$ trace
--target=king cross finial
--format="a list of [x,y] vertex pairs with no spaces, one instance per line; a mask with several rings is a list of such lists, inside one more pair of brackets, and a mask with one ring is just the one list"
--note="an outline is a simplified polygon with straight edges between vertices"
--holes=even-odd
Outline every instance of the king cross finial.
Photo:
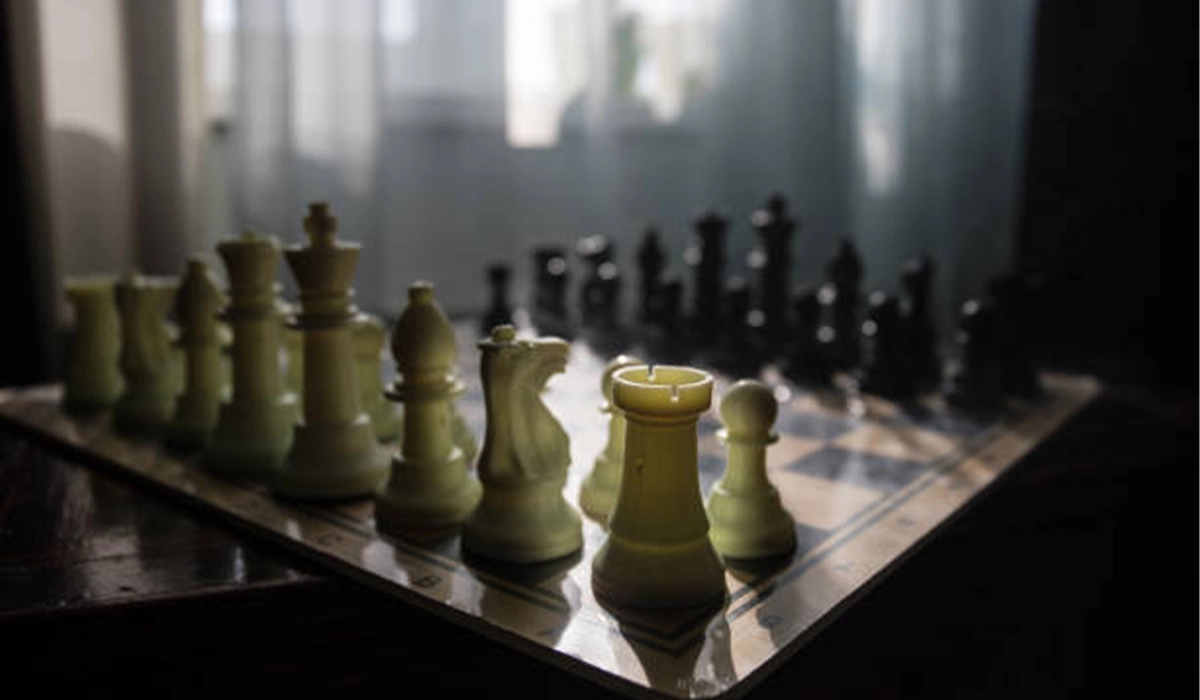
[[315,202],[309,204],[309,211],[304,220],[304,227],[310,238],[311,246],[332,246],[337,228],[337,218],[330,213],[328,202]]

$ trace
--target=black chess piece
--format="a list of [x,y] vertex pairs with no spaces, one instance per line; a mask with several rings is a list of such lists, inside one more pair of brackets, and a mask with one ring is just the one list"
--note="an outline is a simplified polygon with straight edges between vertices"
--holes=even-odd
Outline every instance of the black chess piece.
[[562,248],[555,246],[543,246],[535,249],[533,255],[536,274],[535,296],[533,305],[534,311],[566,316],[565,292],[568,280],[568,266],[565,253]]
[[751,321],[752,302],[750,286],[743,277],[733,277],[727,283],[722,299],[718,337],[710,361],[718,369],[738,378],[752,377],[757,375],[762,366],[761,349],[758,344],[759,334]]
[[535,288],[532,319],[535,326],[541,334],[570,338],[572,334],[569,313],[566,302],[566,292],[569,280],[568,264],[565,251],[559,246],[543,246],[534,250]]
[[661,363],[680,363],[689,358],[691,347],[682,308],[683,284],[676,276],[669,275],[661,279],[651,311],[652,321],[646,343],[648,360]]
[[959,322],[954,341],[958,354],[958,365],[950,375],[945,392],[946,401],[956,407],[969,410],[986,410],[996,407],[1002,399],[999,371],[996,354],[994,314],[990,304],[972,298],[962,306]]
[[784,373],[795,381],[812,386],[824,386],[830,383],[832,376],[832,370],[820,346],[817,335],[819,326],[820,309],[817,297],[817,290],[809,286],[798,291],[792,298],[792,333],[784,368]]
[[510,268],[504,264],[494,264],[487,267],[487,280],[489,285],[491,298],[488,308],[481,321],[481,334],[488,335],[495,326],[507,324],[512,324],[512,312],[509,306],[508,297],[508,285],[510,278]]
[[584,326],[592,328],[613,328],[617,326],[619,301],[620,281],[618,269],[613,261],[614,253],[612,242],[604,235],[592,235],[580,240],[577,247],[577,254],[591,266],[590,274],[584,281],[580,295],[581,319]]
[[913,392],[913,385],[905,360],[905,349],[901,332],[899,306],[891,296],[881,291],[870,294],[866,315],[861,325],[861,364],[856,373],[860,389],[865,392],[897,400],[909,399]]
[[769,198],[764,207],[753,212],[751,216],[751,223],[757,232],[759,240],[757,248],[749,255],[748,266],[758,274],[758,296],[756,306],[761,316],[765,337],[773,344],[782,343],[788,335],[787,303],[788,299],[788,275],[791,265],[791,240],[798,223],[788,214],[786,198],[777,193]]
[[859,351],[858,319],[860,300],[860,284],[863,271],[861,259],[852,241],[843,238],[836,253],[827,266],[826,272],[829,281],[818,290],[818,299],[821,309],[821,326],[818,331],[819,339],[830,363],[836,369],[849,369],[858,365]]
[[1037,371],[1030,348],[1027,318],[1031,315],[1028,303],[1028,288],[1023,279],[1015,275],[1006,275],[993,280],[989,285],[989,294],[994,304],[996,331],[996,352],[1001,390],[1004,394],[1032,398],[1042,394]]
[[644,233],[642,243],[638,250],[637,258],[640,278],[639,320],[643,323],[648,323],[652,321],[653,314],[652,310],[659,292],[665,261],[665,257],[660,241],[658,232],[654,227],[650,227]]
[[724,265],[724,244],[728,223],[727,219],[715,211],[708,211],[694,221],[693,226],[696,236],[696,243],[687,249],[684,258],[687,265],[692,268],[694,276],[693,307],[691,315],[695,342],[708,345],[717,338],[718,324],[713,321],[718,319],[722,305],[722,285]]
[[941,364],[938,352],[936,331],[932,321],[929,303],[934,275],[934,264],[927,255],[909,260],[903,268],[901,282],[905,295],[900,308],[900,313],[904,350],[908,372],[915,387],[920,390],[936,388],[941,381]]

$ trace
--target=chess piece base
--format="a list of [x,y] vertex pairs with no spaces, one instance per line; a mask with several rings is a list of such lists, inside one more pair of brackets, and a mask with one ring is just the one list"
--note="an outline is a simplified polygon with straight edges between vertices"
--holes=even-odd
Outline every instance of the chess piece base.
[[73,376],[69,374],[64,386],[63,407],[70,412],[78,414],[96,413],[111,408],[120,398],[124,389],[124,383],[115,366],[110,371],[104,367],[82,369]]
[[638,544],[611,533],[593,560],[592,569],[592,587],[597,597],[625,607],[659,609],[689,607],[715,602],[724,597],[726,589],[724,569],[707,536],[687,543],[664,545]]
[[540,483],[515,485],[493,484],[489,486],[480,503],[465,525],[462,542],[463,549],[484,558],[515,563],[529,563],[552,560],[570,555],[582,548],[582,524],[578,514],[563,497],[561,482],[552,480]]
[[162,430],[171,420],[175,406],[174,390],[168,377],[164,375],[158,384],[129,389],[119,399],[114,410],[114,428],[120,432],[154,434]]
[[482,491],[481,484],[467,473],[465,455],[457,446],[448,459],[434,463],[408,459],[399,455],[392,457],[391,476],[386,487],[376,496],[375,509],[376,528],[384,532],[401,535],[454,527],[462,524],[479,503]]
[[93,415],[112,408],[120,395],[120,384],[118,390],[109,395],[95,393],[71,392],[69,387],[64,391],[63,404],[64,410],[75,415]]
[[212,471],[230,476],[266,476],[279,471],[292,445],[295,422],[298,409],[295,396],[289,393],[283,395],[273,403],[248,405],[228,404],[221,406],[219,420],[204,458],[204,467]]
[[755,559],[782,555],[795,549],[795,532],[793,519],[781,506],[778,494],[774,489],[749,495],[728,493],[718,481],[711,492],[707,509],[710,525],[709,537],[714,547],[722,557],[736,559]]
[[373,494],[386,481],[390,468],[390,461],[385,450],[378,445],[371,423],[365,413],[360,413],[358,419],[348,425],[316,426],[301,423],[296,426],[294,441],[282,468],[273,483],[275,491],[288,498],[317,501],[346,499]]
[[211,395],[193,394],[181,397],[177,403],[174,417],[168,430],[167,441],[171,446],[186,449],[199,449],[206,446],[218,424],[220,403],[219,397]]

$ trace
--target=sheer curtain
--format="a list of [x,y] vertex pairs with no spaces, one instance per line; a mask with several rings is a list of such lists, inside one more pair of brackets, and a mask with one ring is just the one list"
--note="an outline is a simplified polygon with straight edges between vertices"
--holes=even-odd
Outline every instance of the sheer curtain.
[[747,217],[771,192],[783,192],[804,224],[795,241],[793,281],[817,281],[840,236],[856,239],[865,258],[868,287],[895,290],[899,267],[907,256],[928,250],[939,264],[938,296],[944,325],[959,300],[982,289],[982,280],[1006,267],[1010,254],[1033,2],[844,0],[739,2],[716,0],[340,0],[206,0],[205,17],[210,115],[217,126],[210,135],[206,234],[211,241],[246,225],[297,240],[305,201],[331,201],[346,236],[367,246],[356,284],[362,305],[389,314],[399,311],[407,284],[420,277],[436,282],[442,302],[452,311],[477,310],[484,302],[483,268],[495,260],[514,264],[517,299],[526,299],[530,248],[544,242],[570,246],[583,234],[612,235],[629,276],[642,229],[654,223],[662,232],[677,273],[695,214],[713,206],[731,218],[729,273],[738,274],[754,241]]

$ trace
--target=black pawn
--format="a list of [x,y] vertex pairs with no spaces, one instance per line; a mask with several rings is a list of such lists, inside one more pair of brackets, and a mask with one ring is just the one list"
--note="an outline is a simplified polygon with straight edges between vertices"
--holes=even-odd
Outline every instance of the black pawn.
[[714,322],[719,316],[722,304],[722,290],[724,263],[724,244],[728,220],[715,211],[710,211],[697,218],[693,224],[697,242],[685,252],[685,263],[692,268],[694,277],[694,304],[691,316],[696,332],[696,341],[704,344],[711,343],[716,337],[718,329]]
[[553,246],[545,246],[534,249],[535,287],[533,306],[533,322],[540,333],[567,338],[571,336],[570,322],[566,299],[569,276],[568,264],[565,251],[561,247]]
[[968,410],[986,410],[996,407],[1002,399],[998,366],[995,351],[995,320],[992,309],[989,305],[973,299],[963,305],[954,341],[959,357],[958,367],[951,373],[945,393],[946,399],[951,405]]
[[816,386],[825,386],[831,381],[832,371],[820,346],[817,335],[819,326],[820,309],[816,289],[806,287],[794,295],[792,302],[792,340],[787,351],[787,358],[784,364],[784,371],[792,379],[801,383]]
[[830,363],[835,369],[849,369],[858,365],[859,351],[858,317],[860,302],[860,284],[863,271],[861,259],[852,241],[842,240],[836,253],[827,266],[828,283],[817,292],[821,308],[821,326],[819,336]]
[[912,395],[912,383],[906,371],[904,349],[900,328],[900,316],[898,304],[889,294],[878,291],[869,296],[867,312],[861,326],[861,348],[862,362],[857,374],[860,389],[865,392],[893,399],[906,399]]
[[658,231],[651,226],[644,232],[642,243],[638,250],[637,257],[640,279],[640,289],[639,320],[643,323],[650,323],[653,315],[652,310],[660,285],[665,262],[665,256],[660,243]]
[[929,305],[933,282],[934,268],[932,261],[927,255],[909,261],[903,269],[901,283],[905,294],[900,310],[903,340],[909,375],[917,389],[929,389],[938,387],[941,379],[941,365],[937,350],[936,332],[932,320]]
[[508,266],[503,264],[492,264],[487,269],[487,280],[490,288],[491,296],[490,304],[481,321],[481,333],[485,335],[489,334],[493,328],[499,325],[512,324],[512,314],[508,301],[508,285],[510,278],[510,270]]
[[566,312],[565,294],[568,280],[568,267],[565,254],[562,248],[554,246],[546,246],[534,249],[534,261],[536,285],[533,307],[536,312],[564,316]]
[[992,281],[989,286],[990,295],[994,303],[996,322],[996,351],[1001,391],[1006,394],[1027,398],[1039,396],[1041,391],[1037,370],[1031,353],[1026,320],[1031,312],[1027,301],[1028,289],[1023,280],[1016,276],[1004,276]]
[[577,252],[581,258],[591,266],[590,274],[583,284],[580,297],[581,319],[584,326],[589,328],[606,329],[616,328],[618,321],[620,281],[617,267],[613,261],[613,244],[606,236],[594,235],[581,239],[577,247]]
[[719,369],[738,378],[756,376],[761,367],[761,352],[756,341],[758,336],[750,322],[752,302],[750,287],[744,278],[734,276],[727,284],[722,300],[720,319],[720,331],[715,349],[712,354],[712,364]]
[[761,314],[764,334],[772,343],[779,343],[788,336],[787,301],[788,275],[791,265],[791,241],[797,223],[788,213],[786,199],[778,193],[771,196],[764,207],[753,212],[751,222],[757,233],[759,241],[757,249],[750,254],[748,266],[757,273],[759,281],[757,307]]

